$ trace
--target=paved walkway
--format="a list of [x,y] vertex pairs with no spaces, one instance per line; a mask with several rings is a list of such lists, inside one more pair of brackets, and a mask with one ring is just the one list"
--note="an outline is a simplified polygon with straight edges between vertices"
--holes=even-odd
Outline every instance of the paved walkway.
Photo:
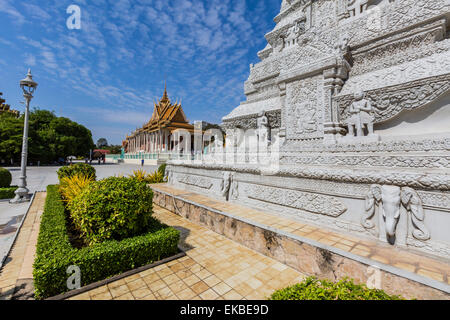
[[296,220],[286,218],[262,211],[239,205],[215,199],[191,192],[174,188],[166,184],[158,184],[151,187],[167,193],[178,196],[204,206],[232,214],[261,224],[276,229],[289,233],[314,240],[358,255],[367,258],[435,280],[450,285],[450,264],[448,259],[434,259],[427,256],[402,249],[392,247],[392,246],[375,241],[367,240],[302,223]]
[[71,298],[71,300],[132,300],[136,299],[151,300],[211,300],[215,299],[236,300],[243,299],[254,300],[267,298],[276,290],[300,282],[304,277],[297,271],[277,261],[260,254],[241,245],[204,227],[195,224],[162,208],[154,205],[154,216],[166,224],[176,227],[182,232],[182,246],[186,249],[187,256],[117,281]]
[[40,217],[44,208],[46,193],[40,192],[36,194],[30,209],[9,255],[3,267],[0,272],[0,300],[9,300],[17,290],[19,296],[21,291],[29,292],[32,285],[32,267],[34,260],[37,239],[39,231],[40,221]]
[[0,201],[0,269],[12,244],[17,230],[30,204],[29,202],[20,204],[12,205],[7,201]]

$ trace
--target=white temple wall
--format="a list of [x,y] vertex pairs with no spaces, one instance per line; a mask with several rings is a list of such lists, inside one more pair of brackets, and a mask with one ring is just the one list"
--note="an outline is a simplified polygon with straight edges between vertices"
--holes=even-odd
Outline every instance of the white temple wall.
[[450,117],[450,92],[448,95],[422,108],[412,111],[403,111],[399,116],[384,123],[378,124],[375,125],[375,132],[382,137],[397,136],[404,136],[419,135],[439,133],[450,133],[450,125],[449,121]]

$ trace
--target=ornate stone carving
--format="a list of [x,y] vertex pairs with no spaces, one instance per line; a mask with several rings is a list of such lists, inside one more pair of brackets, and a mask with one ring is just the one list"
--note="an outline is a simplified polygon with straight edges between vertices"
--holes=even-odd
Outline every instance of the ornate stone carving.
[[[415,189],[450,191],[450,175],[443,173],[429,173],[425,175],[423,173],[414,171],[378,170],[374,170],[363,168],[356,170],[349,168],[336,167],[338,168],[328,167],[302,166],[282,165],[274,175],[280,176],[297,177],[312,179],[335,181],[350,183],[379,184],[390,184],[400,186],[408,186]],[[237,165],[222,163],[218,164],[210,163],[204,163],[200,165],[194,165],[184,162],[183,166],[188,167],[224,171],[237,171],[245,173],[263,174],[260,168],[254,165]]]
[[237,200],[239,197],[239,184],[237,180],[236,180],[234,175],[232,175],[231,182],[231,199],[233,200]]
[[314,77],[290,84],[288,88],[288,100],[289,102],[287,106],[286,119],[287,139],[308,139],[321,137],[323,132],[323,113],[319,108],[322,97],[322,84],[321,77]]
[[208,178],[196,176],[187,175],[183,175],[178,178],[178,182],[188,185],[190,185],[198,187],[205,189],[210,189],[213,185],[210,179]]
[[166,168],[165,173],[164,181],[165,181],[170,184],[171,183],[173,182],[173,171],[168,168]]
[[374,117],[372,114],[374,110],[372,107],[370,100],[364,98],[364,92],[359,92],[354,95],[354,100],[349,109],[349,116],[345,122],[348,128],[348,135],[352,137],[354,136],[356,130],[356,136],[360,137],[365,135],[364,131],[366,127],[367,129],[368,135],[373,135],[373,125]]
[[[413,29],[416,33],[410,35],[410,30],[403,32],[388,42],[384,38],[377,43],[373,43],[367,48],[360,48],[360,53],[357,51],[352,53],[353,65],[350,74],[352,77],[373,71],[387,68],[436,54],[448,50],[449,44],[449,40],[438,41],[445,33],[441,20],[430,26],[426,26],[421,33],[421,30]],[[428,30],[431,26],[432,30]]]
[[283,154],[280,158],[280,162],[288,164],[293,163],[300,165],[336,165],[362,167],[395,168],[414,168],[418,169],[423,168],[450,168],[450,156],[444,155],[427,156],[417,155],[405,155],[399,156],[388,154],[372,154],[360,155],[338,154],[307,154],[305,153],[301,155],[293,154]]
[[[425,218],[421,199],[416,191],[408,187],[402,188],[395,186],[388,186],[372,185],[365,201],[366,205],[366,211],[362,218],[361,224],[367,229],[371,229],[376,226],[371,220],[375,214],[376,207],[380,208],[378,214],[380,219],[379,232],[385,232],[388,240],[392,244],[394,245],[397,226],[401,212],[400,213],[401,203],[406,208],[407,212],[411,217],[413,229],[412,236],[418,240],[425,241],[430,239],[430,234],[423,222]],[[384,224],[384,230],[381,229]]]
[[229,196],[232,179],[232,173],[227,171],[223,173],[223,175],[221,183],[221,190],[220,190],[222,197],[224,197],[227,202],[229,200]]
[[402,189],[401,199],[402,203],[410,214],[412,220],[412,224],[414,228],[412,234],[416,239],[424,241],[430,239],[430,234],[423,222],[425,217],[422,204],[422,201],[417,192],[411,188],[406,187]]
[[266,148],[270,140],[270,131],[269,122],[267,117],[265,111],[261,111],[258,115],[257,124],[258,128],[257,132],[258,136],[258,141],[260,145],[261,146],[265,146]]
[[[224,120],[222,128],[226,129],[231,128],[240,128],[244,130],[251,129],[258,129],[257,121],[258,122],[258,114],[253,114],[248,116],[239,117],[229,120]],[[281,110],[277,110],[273,111],[264,112],[268,120],[268,126],[271,128],[279,128],[281,124]]]
[[[366,98],[371,101],[374,112],[374,123],[378,123],[386,121],[394,117],[404,110],[413,110],[430,103],[437,99],[450,89],[450,74],[441,76],[415,81],[397,86],[366,91]],[[341,121],[345,121],[350,118],[350,108],[353,102],[353,97],[350,95],[340,96],[335,98],[335,102],[339,105],[340,115]]]
[[333,217],[337,217],[344,213],[347,209],[344,204],[334,197],[319,194],[287,189],[256,185],[247,185],[246,192],[248,198],[267,202],[279,205],[303,210],[314,213]]

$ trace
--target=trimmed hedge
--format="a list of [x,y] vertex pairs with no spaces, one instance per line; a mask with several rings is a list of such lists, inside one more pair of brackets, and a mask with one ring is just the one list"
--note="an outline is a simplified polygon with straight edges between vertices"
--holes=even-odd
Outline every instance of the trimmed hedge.
[[9,188],[12,180],[12,176],[9,170],[8,170],[4,168],[0,167],[0,188]]
[[401,296],[389,295],[382,290],[376,289],[369,289],[368,286],[355,284],[352,279],[345,278],[337,282],[333,282],[326,280],[320,280],[315,277],[309,277],[300,283],[287,288],[275,291],[268,300],[404,300]]
[[71,218],[77,228],[90,245],[112,239],[119,240],[141,234],[147,230],[151,218],[153,193],[151,189],[147,187],[146,182],[120,177],[109,177],[109,178],[89,183],[68,205]]
[[15,197],[15,189],[16,191],[18,187],[16,186],[11,186],[13,187],[5,188],[0,188],[0,200],[7,199],[11,199]]
[[78,164],[74,164],[66,166],[61,167],[57,172],[58,178],[61,183],[62,178],[67,177],[73,177],[73,176],[82,174],[82,175],[90,177],[94,180],[96,180],[96,171],[94,167],[88,164],[82,163],[76,163]]
[[74,248],[70,243],[66,220],[65,208],[60,195],[56,186],[51,185],[47,187],[47,195],[44,212],[42,217],[36,252],[36,257],[33,267],[33,274],[36,299],[42,299],[69,291],[66,283],[69,276],[66,272],[68,267],[72,265],[78,266],[81,271],[81,285],[84,286],[94,282],[99,281],[144,265],[150,264],[177,253],[180,234],[178,230],[163,224],[153,218],[146,234],[120,241],[112,240],[80,249]]

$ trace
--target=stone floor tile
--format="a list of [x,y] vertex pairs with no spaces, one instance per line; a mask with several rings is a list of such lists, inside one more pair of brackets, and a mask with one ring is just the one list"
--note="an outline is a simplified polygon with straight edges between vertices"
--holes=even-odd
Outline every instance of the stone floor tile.
[[385,257],[378,255],[373,255],[369,257],[371,258],[369,259],[372,259],[379,262],[386,264],[389,264],[389,260]]
[[89,291],[88,293],[92,296],[95,295],[102,293],[109,292],[109,290],[107,286],[108,285],[104,285],[104,286],[99,287]]
[[196,296],[197,295],[194,291],[189,288],[187,288],[175,294],[177,295],[179,299],[184,300],[189,300]]
[[181,280],[178,280],[178,281],[169,285],[169,287],[173,293],[177,294],[178,293],[184,290],[189,287]]
[[198,295],[204,300],[214,300],[218,298],[219,296],[214,290],[210,289],[207,290],[202,293]]
[[195,273],[196,276],[203,280],[204,279],[212,275],[207,269],[203,269],[200,271]]
[[130,290],[131,291],[142,288],[143,287],[147,287],[146,283],[143,279],[139,278],[131,282],[127,283],[127,285]]
[[192,272],[190,270],[186,269],[179,271],[175,274],[181,279],[184,279],[192,275]]
[[155,270],[153,268],[149,268],[151,269],[148,269],[139,273],[140,277],[143,278],[147,276],[155,273]]
[[118,287],[126,284],[126,281],[123,279],[121,279],[110,283],[107,285],[109,289],[116,287]]
[[165,287],[167,287],[167,284],[162,280],[158,280],[148,285],[149,288],[154,292],[159,290]]
[[154,294],[150,294],[142,298],[136,300],[157,300]]
[[129,288],[125,284],[120,286],[114,287],[110,287],[109,290],[113,298],[115,298],[130,292]]
[[177,275],[172,273],[172,274],[169,275],[161,279],[167,284],[168,285],[169,285],[176,282],[180,280],[180,279]]
[[153,274],[148,275],[142,278],[146,283],[148,285],[149,285],[154,282],[160,280],[161,280],[161,279],[157,273],[153,273]]
[[174,273],[171,269],[167,268],[163,269],[162,269],[158,271],[157,270],[157,274],[162,278],[163,278],[169,275],[174,274]]
[[198,295],[209,289],[209,286],[205,283],[202,281],[200,281],[191,286],[191,289]]
[[262,286],[263,283],[261,281],[257,279],[252,277],[253,278],[250,278],[246,280],[246,284],[248,284],[251,288],[255,290]]
[[114,300],[135,300],[135,297],[129,292],[125,294],[118,297],[114,298]]
[[153,293],[152,292],[147,286],[143,287],[142,287],[139,289],[131,291],[132,295],[137,299],[140,299],[149,295]]
[[249,293],[253,291],[253,288],[248,285],[249,284],[244,283],[240,283],[240,284],[232,288],[235,290],[235,291],[244,297],[249,294]]
[[170,266],[169,268],[175,273],[186,268],[182,263],[177,262],[177,263]]
[[125,278],[124,279],[126,283],[132,282],[140,278],[140,275],[139,274],[135,274],[130,276],[129,276]]
[[[95,299],[95,296],[90,295],[90,293],[89,292],[85,292],[71,297],[71,300],[107,300],[111,299],[111,296],[108,291],[107,293],[109,294],[109,298],[104,299],[100,298]],[[101,293],[96,295],[101,296],[105,294],[106,293]]]
[[193,275],[190,276],[182,280],[188,285],[189,286],[190,286],[200,281],[200,280],[197,276],[193,274]]
[[232,287],[227,284],[223,282],[220,282],[212,287],[215,292],[217,292],[218,295],[222,296],[231,290],[232,290]]
[[214,275],[212,275],[202,280],[209,286],[212,287],[221,282],[221,278],[220,280],[217,276]]
[[109,290],[108,291],[104,291],[104,292],[93,295],[91,295],[91,299],[94,300],[109,300],[113,299],[113,297]]
[[170,289],[169,287],[165,287],[157,291],[158,295],[158,299],[163,300],[167,300],[171,297],[175,295],[174,294]]
[[444,275],[440,273],[435,272],[425,269],[421,269],[423,268],[419,269],[417,273],[422,276],[439,281],[444,281]]
[[225,300],[239,300],[243,298],[243,296],[237,292],[234,289],[227,292],[227,293],[222,296]]

